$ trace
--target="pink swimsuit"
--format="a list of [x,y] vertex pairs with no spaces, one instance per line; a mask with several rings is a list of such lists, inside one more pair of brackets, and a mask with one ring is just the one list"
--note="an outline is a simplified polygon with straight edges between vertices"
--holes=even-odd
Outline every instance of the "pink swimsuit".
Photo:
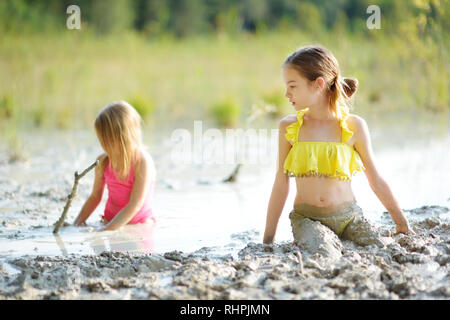
[[[126,206],[129,202],[131,192],[134,182],[135,177],[133,168],[130,169],[130,174],[124,182],[117,179],[109,162],[104,172],[104,177],[108,190],[109,196],[105,207],[104,214],[102,217],[108,221],[111,221],[120,210]],[[152,209],[154,187],[155,181],[153,180],[150,185],[142,207],[128,223],[133,224],[145,222],[148,218],[155,219]]]

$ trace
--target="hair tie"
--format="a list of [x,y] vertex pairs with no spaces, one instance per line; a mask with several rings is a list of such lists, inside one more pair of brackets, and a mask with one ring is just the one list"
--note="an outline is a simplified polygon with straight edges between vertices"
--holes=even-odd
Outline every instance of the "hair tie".
[[336,83],[338,80],[338,76],[335,76],[330,85],[330,89],[332,89],[335,85],[336,87]]

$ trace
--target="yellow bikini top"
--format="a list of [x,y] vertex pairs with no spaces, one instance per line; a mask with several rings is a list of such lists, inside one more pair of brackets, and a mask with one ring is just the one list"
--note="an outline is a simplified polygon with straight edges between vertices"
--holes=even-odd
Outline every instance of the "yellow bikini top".
[[298,141],[299,131],[303,121],[303,116],[310,108],[305,108],[296,113],[298,121],[292,124],[287,127],[285,137],[294,143],[286,158],[284,164],[284,173],[289,173],[290,176],[323,176],[345,180],[351,180],[352,176],[359,171],[366,170],[358,153],[353,147],[346,143],[354,133],[347,127],[346,121],[348,114],[344,112],[340,124],[342,129],[341,138],[341,142],[307,141]]

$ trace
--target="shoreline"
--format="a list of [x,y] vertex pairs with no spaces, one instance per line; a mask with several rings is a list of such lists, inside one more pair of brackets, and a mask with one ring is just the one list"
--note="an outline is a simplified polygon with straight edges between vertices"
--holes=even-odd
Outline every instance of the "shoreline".
[[[236,255],[215,253],[213,248],[205,247],[190,253],[175,250],[161,254],[150,254],[119,252],[105,252],[90,255],[44,256],[9,258],[0,258],[0,300],[33,300],[50,299],[73,300],[111,299],[156,300],[248,300],[305,300],[363,299],[374,300],[428,300],[432,299],[445,300],[450,299],[450,223],[437,217],[420,217],[426,211],[425,207],[412,210],[411,226],[417,235],[390,235],[384,229],[383,246],[371,245],[363,247],[349,241],[337,240],[340,253],[339,258],[322,250],[312,252],[307,248],[299,248],[286,241],[268,245],[249,241]],[[433,209],[450,210],[444,207],[431,206],[428,211]],[[322,231],[331,235],[332,231],[324,227]]]

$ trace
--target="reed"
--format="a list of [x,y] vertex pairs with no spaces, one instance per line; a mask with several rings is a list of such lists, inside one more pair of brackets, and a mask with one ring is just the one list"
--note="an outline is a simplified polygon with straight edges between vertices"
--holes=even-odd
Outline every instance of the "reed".
[[[329,48],[339,60],[343,76],[358,77],[360,84],[354,108],[362,112],[373,109],[396,110],[424,109],[438,112],[450,110],[448,91],[449,67],[446,49],[441,43],[425,40],[405,32],[408,36],[384,36],[382,32],[371,36],[347,33],[338,38],[331,33],[325,32],[313,35],[299,31],[283,32],[263,32],[255,34],[208,35],[177,40],[172,37],[161,37],[153,39],[131,32],[114,37],[67,31],[62,33],[30,34],[20,37],[5,35],[0,46],[0,115],[0,123],[13,121],[22,127],[52,127],[64,129],[90,127],[99,109],[111,101],[127,99],[135,106],[144,118],[156,118],[155,123],[161,125],[172,120],[212,119],[223,123],[233,123],[255,103],[262,102],[276,106],[275,118],[293,112],[283,99],[284,86],[280,67],[287,55],[301,45],[319,43]],[[239,107],[223,100],[226,95],[239,102]]]

